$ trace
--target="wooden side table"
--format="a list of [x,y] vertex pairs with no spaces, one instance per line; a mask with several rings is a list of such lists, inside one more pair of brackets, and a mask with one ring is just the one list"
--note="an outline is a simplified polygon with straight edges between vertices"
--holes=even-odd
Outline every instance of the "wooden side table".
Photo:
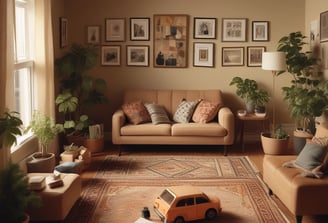
[[265,128],[265,123],[268,119],[268,115],[263,116],[257,116],[253,113],[249,114],[244,115],[246,116],[240,116],[237,114],[236,116],[239,121],[240,125],[240,143],[242,146],[242,152],[244,152],[244,146],[245,148],[244,139],[244,128],[245,122],[261,122],[262,124],[262,132]]

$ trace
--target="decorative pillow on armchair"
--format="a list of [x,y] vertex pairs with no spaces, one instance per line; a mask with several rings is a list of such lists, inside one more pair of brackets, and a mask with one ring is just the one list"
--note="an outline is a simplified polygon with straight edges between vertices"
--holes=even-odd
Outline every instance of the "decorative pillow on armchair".
[[192,117],[192,120],[197,123],[205,123],[209,122],[215,118],[221,106],[217,103],[213,103],[209,101],[205,100],[202,100],[197,106]]
[[197,105],[201,100],[200,99],[195,101],[187,101],[186,99],[182,99],[182,100],[177,109],[173,117],[173,119],[175,122],[184,123],[188,123],[190,120]]
[[122,107],[122,109],[124,113],[127,117],[130,122],[136,125],[137,124],[148,122],[152,121],[151,120],[148,112],[144,105],[141,101],[135,101],[137,102],[125,103]]

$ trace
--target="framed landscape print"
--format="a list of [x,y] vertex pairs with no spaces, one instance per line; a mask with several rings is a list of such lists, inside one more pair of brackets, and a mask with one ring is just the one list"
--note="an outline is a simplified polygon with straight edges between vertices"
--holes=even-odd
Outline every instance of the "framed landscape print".
[[216,39],[216,18],[196,18],[198,17],[194,18],[194,39]]
[[214,67],[214,43],[194,43],[194,61],[193,65],[196,67]]
[[117,46],[102,46],[101,51],[101,65],[108,66],[120,66],[121,62],[121,48],[118,44]]
[[245,18],[238,19],[228,18],[223,18],[222,21],[222,42],[245,42],[247,39],[247,19]]
[[123,18],[107,18],[109,19],[105,19],[105,41],[125,41],[125,19]]
[[92,44],[96,45],[100,44],[100,26],[87,26],[87,42],[88,44]]
[[264,51],[265,53],[266,47],[262,46],[249,46],[251,47],[247,47],[247,66],[250,67],[260,67],[262,64],[262,55]]
[[153,40],[154,67],[171,68],[186,68],[188,64],[188,33],[189,15],[180,15],[170,14],[168,15],[154,15],[154,36],[153,34],[154,42]]
[[269,41],[269,22],[267,21],[253,21],[252,24],[252,41]]
[[150,20],[149,18],[130,18],[130,38],[132,41],[136,41],[141,40],[139,41],[145,40],[149,40]]
[[320,42],[324,42],[328,41],[328,11],[327,11],[320,13]]
[[222,66],[243,66],[244,64],[244,47],[222,47]]
[[127,46],[127,65],[130,66],[149,66],[149,46]]

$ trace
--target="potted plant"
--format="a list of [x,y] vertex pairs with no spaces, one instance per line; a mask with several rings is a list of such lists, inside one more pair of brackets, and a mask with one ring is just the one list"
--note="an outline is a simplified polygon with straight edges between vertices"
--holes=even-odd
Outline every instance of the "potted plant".
[[89,125],[93,123],[89,120],[87,115],[88,109],[92,108],[95,104],[102,104],[107,102],[107,98],[105,94],[107,86],[105,80],[86,74],[87,71],[93,68],[96,64],[98,56],[98,49],[94,46],[89,45],[85,46],[77,44],[73,44],[70,50],[64,55],[56,60],[55,63],[57,72],[56,72],[59,82],[59,93],[56,99],[56,103],[59,113],[63,114],[63,127],[65,130],[65,135],[69,138],[78,138],[78,141],[68,140],[68,144],[74,143],[76,145],[84,145],[85,138],[88,138],[89,132]]
[[264,104],[269,101],[269,96],[267,91],[258,88],[258,85],[256,81],[247,78],[243,79],[239,77],[234,77],[230,83],[230,85],[236,85],[236,93],[240,98],[245,100],[246,109],[248,113],[252,113],[254,112],[254,108],[256,108],[256,111],[260,113],[264,113],[265,111]]
[[280,126],[278,126],[278,127],[270,132],[265,132],[261,133],[261,141],[263,150],[265,154],[274,155],[280,155],[287,154],[288,152],[289,138],[289,134]]
[[[286,36],[282,37],[279,41],[278,50],[286,53],[287,72],[293,76],[290,85],[282,88],[284,99],[288,104],[291,117],[295,120],[296,126],[294,133],[294,138],[295,152],[298,154],[303,147],[307,138],[312,137],[315,129],[310,127],[314,122],[315,117],[321,116],[326,109],[328,104],[328,95],[323,86],[327,85],[327,81],[323,79],[323,75],[319,68],[319,60],[317,56],[308,51],[303,52],[303,47],[307,43],[303,41],[306,37],[300,32],[293,32]],[[285,72],[279,72],[278,75],[280,75]]]
[[14,111],[10,112],[6,111],[0,119],[0,149],[3,148],[1,147],[8,148],[17,143],[17,140],[16,136],[18,135],[22,135],[22,131],[21,127],[23,123],[21,119],[19,117],[19,113]]
[[54,120],[50,117],[38,111],[34,111],[32,118],[29,125],[25,131],[31,130],[33,134],[37,137],[41,151],[33,154],[30,157],[27,161],[28,172],[52,172],[55,166],[56,162],[54,153],[48,153],[47,149],[50,143],[54,140],[58,133],[62,132],[63,130],[62,126],[54,123]]
[[14,223],[29,222],[29,217],[25,211],[29,208],[36,208],[41,207],[41,198],[34,193],[28,189],[28,179],[25,177],[23,172],[19,169],[19,165],[10,162],[4,169],[0,170],[0,217],[1,221],[8,223]]

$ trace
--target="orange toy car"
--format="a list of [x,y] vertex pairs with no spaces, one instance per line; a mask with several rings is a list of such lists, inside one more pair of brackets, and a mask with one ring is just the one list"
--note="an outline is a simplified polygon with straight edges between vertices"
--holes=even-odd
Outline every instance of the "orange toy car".
[[167,188],[162,192],[160,196],[155,199],[154,206],[154,210],[164,223],[183,223],[186,221],[191,221],[201,219],[214,219],[221,210],[221,204],[219,198],[215,197],[210,197],[208,196],[197,188],[192,186],[173,186]]

